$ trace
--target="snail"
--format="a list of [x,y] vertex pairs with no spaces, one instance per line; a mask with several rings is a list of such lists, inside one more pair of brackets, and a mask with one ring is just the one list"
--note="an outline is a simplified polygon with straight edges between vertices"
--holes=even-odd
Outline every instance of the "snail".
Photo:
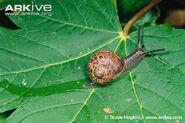
[[88,72],[89,76],[93,83],[92,84],[100,85],[104,85],[109,83],[112,80],[116,78],[123,73],[125,73],[129,70],[133,68],[135,66],[147,55],[151,54],[151,53],[164,50],[165,49],[156,49],[148,51],[147,52],[144,48],[144,46],[141,46],[140,41],[140,28],[138,28],[138,48],[132,53],[125,58],[124,59],[120,58],[117,54],[112,51],[106,50],[100,51],[96,53],[89,59],[88,64]]

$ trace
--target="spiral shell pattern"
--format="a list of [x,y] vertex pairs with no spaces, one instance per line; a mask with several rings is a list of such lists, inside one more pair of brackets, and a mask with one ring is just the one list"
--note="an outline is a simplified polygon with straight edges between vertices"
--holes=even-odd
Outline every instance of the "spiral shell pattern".
[[116,54],[112,51],[105,50],[98,52],[91,57],[88,63],[88,72],[89,76],[94,83],[102,85],[106,84],[116,77],[123,71],[124,67],[124,63],[122,59]]

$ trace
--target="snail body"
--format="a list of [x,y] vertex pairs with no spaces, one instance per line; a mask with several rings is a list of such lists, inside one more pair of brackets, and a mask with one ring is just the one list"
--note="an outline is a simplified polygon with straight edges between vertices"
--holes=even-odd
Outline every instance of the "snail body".
[[94,83],[97,84],[104,85],[108,83],[112,80],[119,76],[121,74],[126,72],[141,61],[144,57],[146,54],[143,48],[138,48],[137,50],[130,55],[128,56],[124,59],[121,58],[115,53],[113,51],[105,50],[98,52],[91,57],[88,63],[88,72],[89,76]]
[[140,26],[138,29],[138,48],[132,53],[125,58],[124,59],[120,58],[117,54],[112,51],[106,50],[100,51],[96,53],[89,59],[88,64],[88,73],[90,78],[94,84],[103,85],[107,84],[108,83],[112,80],[119,76],[120,74],[125,73],[129,70],[130,70],[135,66],[147,55],[151,54],[151,53],[164,50],[165,49],[156,49],[148,51],[145,50],[143,45],[140,44]]

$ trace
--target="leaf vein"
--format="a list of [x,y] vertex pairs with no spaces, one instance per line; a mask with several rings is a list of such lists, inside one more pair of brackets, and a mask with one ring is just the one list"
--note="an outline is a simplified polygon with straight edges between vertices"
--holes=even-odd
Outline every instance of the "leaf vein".
[[72,123],[77,117],[81,111],[88,101],[95,90],[95,88],[93,88],[90,93],[86,99],[83,103],[83,104],[80,108],[78,112],[77,112],[69,123]]
[[185,113],[185,111],[184,111],[177,106],[168,99],[163,97],[163,96],[158,93],[154,91],[150,90],[147,88],[137,83],[135,83],[136,85],[144,89],[153,93],[157,95],[162,99],[175,107],[184,113]]
[[143,119],[142,119],[144,122],[145,123],[144,114],[143,112],[141,103],[138,95],[135,87],[135,83],[133,79],[131,71],[130,73],[129,71],[129,75],[131,79],[131,83],[135,97],[136,97],[136,100],[139,106],[140,111]]
[[20,70],[16,71],[14,71],[7,73],[0,74],[0,76],[7,75],[7,74],[11,74],[16,73],[14,74],[19,73],[28,72],[34,70],[36,70],[49,67],[62,64],[72,61],[73,61],[86,56],[93,52],[98,50],[103,47],[113,42],[120,37],[118,36],[112,39],[106,43],[88,52],[84,54],[80,55],[76,57],[73,57],[73,58],[62,61],[57,62],[45,65],[40,66],[38,67],[34,67],[27,69]]
[[119,32],[108,30],[100,29],[96,29],[94,28],[81,25],[80,25],[73,23],[66,22],[61,20],[59,20],[52,18],[44,16],[40,16],[40,17],[47,18],[49,20],[51,20],[55,22],[62,23],[66,25],[68,25],[76,27],[85,29],[90,30],[102,32],[116,33],[121,33]]
[[19,56],[24,57],[28,59],[29,59],[39,62],[43,63],[45,61],[43,61],[39,59],[37,59],[27,55],[19,53],[20,52],[13,51],[10,49],[0,47],[0,49],[4,50],[5,51]]

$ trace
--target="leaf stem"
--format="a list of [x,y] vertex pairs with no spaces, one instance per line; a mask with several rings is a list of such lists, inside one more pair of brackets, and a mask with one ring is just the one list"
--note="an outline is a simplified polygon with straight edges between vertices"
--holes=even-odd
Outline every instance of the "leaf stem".
[[145,13],[152,8],[157,4],[163,0],[152,0],[152,2],[151,3],[147,5],[135,14],[131,19],[131,21],[130,19],[124,28],[123,31],[123,37],[126,37],[128,34],[131,27],[138,19],[139,18]]

